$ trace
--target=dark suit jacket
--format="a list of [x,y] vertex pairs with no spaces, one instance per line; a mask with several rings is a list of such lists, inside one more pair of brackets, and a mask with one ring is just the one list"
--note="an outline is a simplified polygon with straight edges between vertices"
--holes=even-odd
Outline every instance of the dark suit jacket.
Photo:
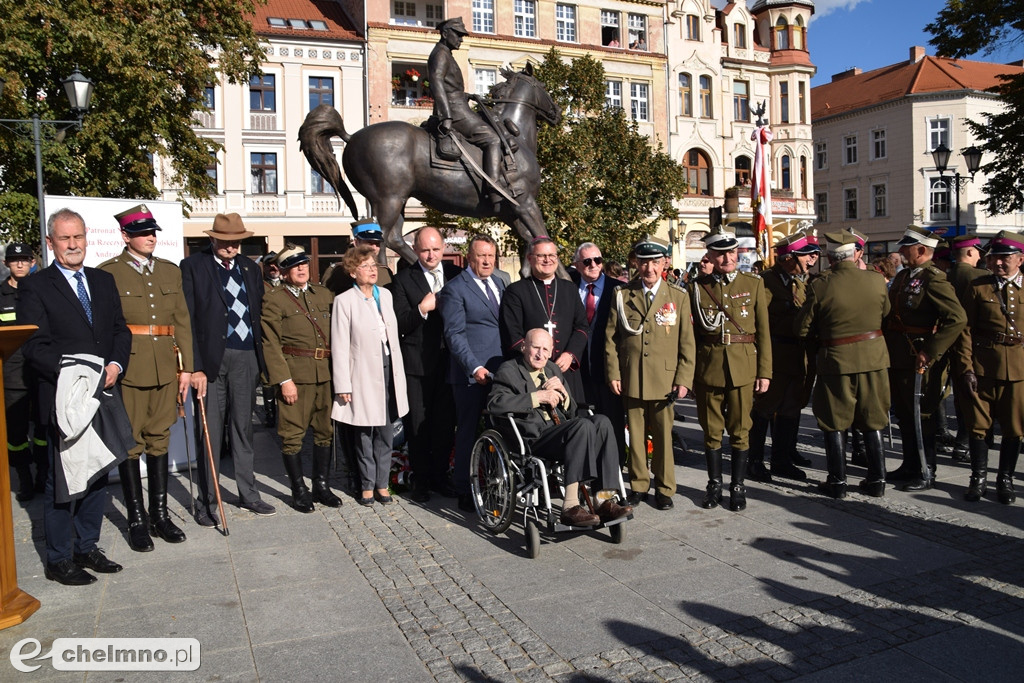
[[[429,312],[425,321],[418,309],[418,304],[431,290],[427,276],[418,263],[398,271],[388,286],[393,295],[394,309],[398,323],[402,351],[407,375],[420,376],[427,375],[442,363],[446,363],[443,325],[439,309]],[[463,269],[445,261],[442,265],[446,287]]]
[[[203,372],[210,378],[217,376],[225,350],[228,312],[226,295],[217,270],[217,265],[211,249],[207,249],[184,259],[180,264],[184,291],[192,322],[194,351],[194,371]],[[266,372],[262,346],[261,320],[264,285],[261,269],[249,258],[239,254],[234,260],[241,269],[249,303],[249,322],[253,336],[260,373]]]
[[[528,440],[537,439],[545,429],[555,426],[553,422],[545,419],[541,408],[533,408],[531,394],[537,391],[537,387],[530,375],[530,370],[521,355],[519,358],[506,361],[500,366],[495,376],[488,402],[487,413],[493,416],[503,416],[509,413],[513,413],[523,437]],[[545,366],[544,373],[548,378],[557,377],[568,390],[565,377],[559,368],[550,360]],[[568,408],[563,407],[563,418],[575,416],[576,406],[570,395]]]
[[[467,268],[446,284],[439,294],[439,307],[443,324],[444,335],[450,354],[448,381],[452,384],[475,384],[472,374],[477,367],[485,367],[494,373],[503,360],[498,319],[471,269]],[[505,281],[492,275],[492,280],[503,298],[505,290]]]
[[62,272],[54,264],[26,278],[20,283],[17,316],[19,324],[34,325],[40,327],[22,347],[26,359],[37,373],[39,381],[38,391],[40,413],[47,421],[53,412],[60,359],[65,354],[87,353],[102,357],[105,365],[114,362],[127,369],[130,356],[132,340],[123,315],[119,295],[114,279],[109,273],[89,267],[84,268],[89,290],[93,315],[93,326],[89,325],[84,308]]
[[[597,302],[595,317],[591,323],[586,349],[581,364],[581,374],[585,385],[602,386],[607,385],[605,361],[606,329],[610,310],[615,298],[614,293],[615,287],[627,285],[626,282],[605,275],[604,286],[600,297]],[[578,272],[574,270],[569,273],[578,290],[581,278]]]

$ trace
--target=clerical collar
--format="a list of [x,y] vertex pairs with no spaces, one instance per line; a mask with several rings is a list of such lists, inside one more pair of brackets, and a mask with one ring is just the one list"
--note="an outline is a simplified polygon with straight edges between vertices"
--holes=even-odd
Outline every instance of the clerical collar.
[[308,288],[308,282],[301,287],[297,287],[291,284],[286,283],[285,286],[293,295],[298,296],[304,293]]
[[554,280],[555,280],[555,276],[554,275],[548,279],[545,280],[540,278],[536,276],[533,276],[534,278],[546,286],[551,285]]

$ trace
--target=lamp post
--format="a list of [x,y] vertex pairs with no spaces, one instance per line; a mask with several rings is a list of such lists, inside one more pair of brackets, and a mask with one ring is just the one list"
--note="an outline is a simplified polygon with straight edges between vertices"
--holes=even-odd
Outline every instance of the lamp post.
[[[83,117],[90,107],[92,93],[94,85],[92,81],[82,74],[76,66],[72,74],[61,81],[70,105],[71,112],[76,118],[72,120],[43,120],[37,112],[29,119],[0,119],[0,124],[15,133],[27,138],[24,127],[30,127],[35,154],[36,179],[41,241],[40,250],[43,267],[48,264],[46,245],[46,225],[44,199],[44,186],[42,166],[42,150],[43,124],[55,126],[54,135],[70,128],[81,129]],[[0,77],[0,97],[2,97],[5,81]]]
[[[960,192],[968,183],[973,181],[974,177],[981,165],[982,151],[974,145],[960,151],[965,160],[967,169],[971,173],[970,177],[961,177],[958,171],[955,171],[952,180],[954,190],[956,194],[956,219],[955,230],[959,232],[960,222]],[[945,173],[947,169],[951,151],[943,142],[932,151],[933,161],[940,174],[940,180],[946,183]]]

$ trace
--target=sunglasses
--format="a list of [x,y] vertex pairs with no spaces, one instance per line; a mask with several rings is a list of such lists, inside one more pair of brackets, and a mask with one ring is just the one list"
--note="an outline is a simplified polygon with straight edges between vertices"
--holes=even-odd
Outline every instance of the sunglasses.
[[603,257],[598,257],[586,258],[581,260],[581,262],[584,266],[589,268],[593,265],[602,265],[604,260]]

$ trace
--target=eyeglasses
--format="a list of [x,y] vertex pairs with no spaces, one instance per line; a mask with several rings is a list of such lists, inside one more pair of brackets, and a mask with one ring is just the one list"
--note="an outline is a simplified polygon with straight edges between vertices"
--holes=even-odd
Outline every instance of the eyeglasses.
[[588,268],[595,264],[599,266],[603,264],[603,257],[597,256],[599,257],[586,258],[581,260],[582,265]]
[[358,266],[357,265],[357,269],[362,270],[372,270],[376,269],[376,263],[365,263]]
[[557,254],[533,254],[534,258],[540,261],[557,261]]

